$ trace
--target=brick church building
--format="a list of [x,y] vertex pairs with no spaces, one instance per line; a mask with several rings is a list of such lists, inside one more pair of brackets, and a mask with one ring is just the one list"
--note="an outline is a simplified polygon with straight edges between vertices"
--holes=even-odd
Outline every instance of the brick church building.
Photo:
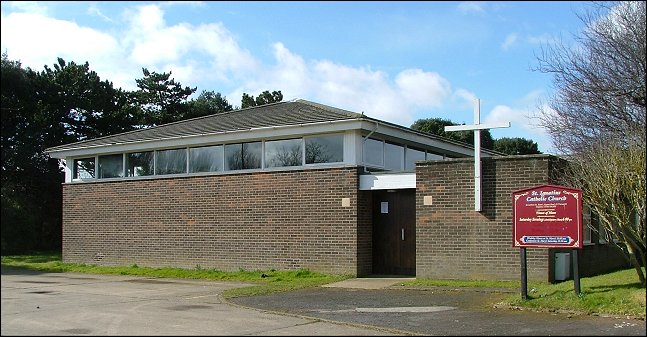
[[[212,115],[50,148],[49,155],[65,161],[66,179],[63,187],[63,262],[121,265],[215,269],[227,271],[306,268],[318,272],[358,275],[408,275],[424,278],[466,279],[518,279],[520,273],[519,250],[511,247],[512,215],[511,192],[536,185],[555,183],[562,160],[550,155],[508,156],[482,149],[482,212],[474,211],[473,146],[417,131],[360,114],[304,100],[294,100]],[[610,270],[625,263],[613,247],[602,243],[585,229],[585,244],[580,256],[580,274],[584,276]],[[556,254],[564,253],[557,249],[528,249],[528,278],[555,281]]]

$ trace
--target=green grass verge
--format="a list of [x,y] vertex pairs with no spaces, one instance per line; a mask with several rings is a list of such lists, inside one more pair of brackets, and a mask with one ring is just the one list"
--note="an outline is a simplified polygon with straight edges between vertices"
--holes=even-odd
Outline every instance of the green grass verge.
[[204,269],[197,265],[195,269],[141,267],[136,265],[126,266],[100,266],[88,264],[63,263],[60,253],[37,253],[30,255],[1,256],[1,267],[25,268],[32,270],[47,272],[70,272],[102,274],[141,276],[148,277],[232,281],[238,281],[252,284],[252,286],[230,289],[222,293],[224,298],[243,296],[259,295],[282,291],[287,291],[322,285],[350,278],[350,275],[331,275],[313,272],[304,269],[287,271],[265,270],[227,272],[213,269]]
[[[581,296],[576,296],[572,280],[555,284],[536,282],[528,282],[528,300],[522,300],[519,291],[520,285],[519,281],[439,280],[421,279],[400,283],[404,287],[494,288],[516,291],[508,296],[499,304],[537,310],[556,311],[573,311],[590,314],[628,315],[645,320],[645,288],[639,284],[634,268],[581,279]],[[62,263],[60,253],[38,253],[33,255],[1,256],[2,267],[15,267],[47,272],[71,272],[172,278],[235,281],[249,283],[253,286],[230,289],[223,293],[224,298],[267,294],[280,291],[288,291],[321,285],[348,279],[351,275],[329,275],[303,270],[279,271],[275,270],[226,272],[212,269],[203,269],[198,266],[194,269],[140,267],[135,265],[122,267],[114,267],[83,264]]]
[[520,286],[518,281],[505,281],[483,280],[447,280],[425,279],[417,279],[410,281],[404,282],[400,285],[408,287],[438,287],[461,288],[491,288],[512,289],[517,288]]
[[441,280],[419,279],[402,283],[401,286],[410,287],[489,288],[516,290],[514,294],[505,298],[499,305],[546,311],[558,311],[588,314],[601,314],[621,316],[630,316],[644,320],[646,308],[645,303],[646,293],[645,288],[640,285],[635,269],[627,269],[606,274],[580,279],[580,296],[575,295],[574,284],[572,280],[554,284],[543,282],[528,282],[528,300],[521,300],[520,281],[484,281],[472,280],[468,281],[454,280]]
[[576,295],[573,281],[567,281],[556,284],[540,284],[529,288],[528,300],[522,300],[520,295],[508,299],[507,304],[534,309],[551,311],[556,310],[573,311],[591,314],[626,315],[645,319],[645,302],[646,290],[639,282],[635,269],[627,269],[619,271],[587,278],[581,278],[580,283],[581,295]]

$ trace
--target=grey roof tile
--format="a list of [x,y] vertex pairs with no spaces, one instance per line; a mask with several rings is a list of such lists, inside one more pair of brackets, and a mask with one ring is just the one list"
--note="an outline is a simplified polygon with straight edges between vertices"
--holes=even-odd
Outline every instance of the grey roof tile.
[[295,125],[362,118],[364,115],[304,100],[297,100],[271,104],[201,117],[123,133],[47,148],[48,152],[60,151],[90,147],[153,140],[160,140],[179,137],[200,135],[247,130],[265,127]]
[[[373,118],[361,114],[305,100],[300,99],[292,101],[281,102],[195,118],[143,129],[48,148],[46,152],[54,152],[120,144],[194,136],[241,131],[265,127],[298,125],[314,123],[358,119],[377,122],[443,142],[471,148],[472,145],[437,136]],[[491,150],[483,149],[484,152],[495,154],[502,154]]]

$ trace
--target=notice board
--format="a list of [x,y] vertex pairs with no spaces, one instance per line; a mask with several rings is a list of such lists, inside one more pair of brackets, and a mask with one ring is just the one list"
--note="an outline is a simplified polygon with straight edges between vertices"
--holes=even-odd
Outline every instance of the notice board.
[[540,185],[533,187],[512,192],[513,212],[513,247],[577,248],[582,249],[582,190],[556,185]]

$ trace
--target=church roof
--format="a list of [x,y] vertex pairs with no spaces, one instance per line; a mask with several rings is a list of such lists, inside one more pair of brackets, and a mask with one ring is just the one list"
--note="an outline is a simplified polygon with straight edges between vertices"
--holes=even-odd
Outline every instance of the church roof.
[[[79,154],[79,151],[87,152],[91,149],[104,148],[110,148],[114,146],[128,146],[138,143],[147,143],[210,136],[280,127],[296,127],[328,123],[362,121],[388,126],[402,131],[408,134],[421,136],[432,141],[451,146],[457,146],[464,149],[473,149],[472,145],[430,134],[366,116],[362,113],[353,112],[301,99],[296,100],[274,103],[195,118],[117,134],[48,148],[46,152],[55,157],[73,153]],[[482,149],[485,153],[500,154],[494,151]]]
[[369,118],[360,114],[300,99],[299,100],[275,103],[195,118],[157,126],[79,142],[48,148],[48,152],[62,151],[89,147],[104,146],[154,140],[161,140],[186,136],[196,136],[228,132],[243,131],[265,127],[299,125],[323,122]]

